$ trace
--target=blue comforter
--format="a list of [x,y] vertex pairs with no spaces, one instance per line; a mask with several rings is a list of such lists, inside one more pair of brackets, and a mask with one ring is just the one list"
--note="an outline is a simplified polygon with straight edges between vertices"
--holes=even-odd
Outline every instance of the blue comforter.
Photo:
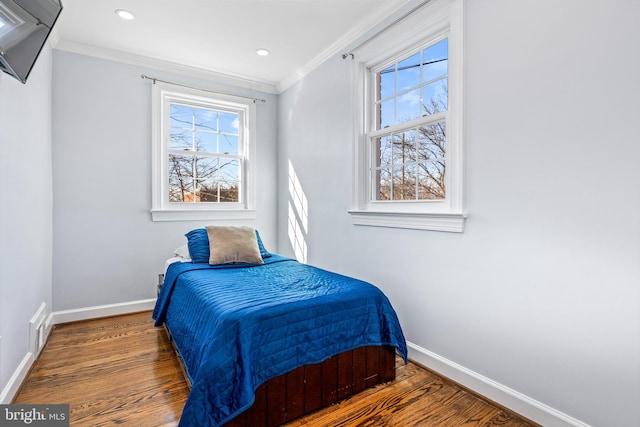
[[274,254],[259,266],[211,266],[207,264],[175,263],[169,267],[153,313],[157,327],[166,322],[186,366],[192,389],[184,408],[179,426],[217,426],[228,421],[252,405],[256,388],[262,383],[302,365],[320,362],[333,355],[362,346],[375,345],[394,345],[406,362],[407,352],[405,340],[395,312],[384,294],[372,284],[317,268]]

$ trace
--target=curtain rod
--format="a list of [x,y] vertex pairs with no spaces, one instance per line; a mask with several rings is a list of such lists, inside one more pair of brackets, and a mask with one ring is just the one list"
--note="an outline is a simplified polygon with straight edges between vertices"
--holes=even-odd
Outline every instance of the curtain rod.
[[349,52],[342,54],[342,59],[346,59],[349,55],[353,59],[355,58],[355,54],[352,52],[356,51],[375,39],[400,22],[424,6],[432,0],[426,0],[421,3],[386,26],[358,45]]
[[194,89],[206,92],[222,95],[228,95],[251,100],[255,103],[257,102],[266,103],[266,99],[249,97],[232,94],[204,89],[190,86],[172,82],[152,77],[146,76],[148,75],[141,74],[141,78],[144,79],[152,80],[153,84],[160,82],[173,85],[191,89]]

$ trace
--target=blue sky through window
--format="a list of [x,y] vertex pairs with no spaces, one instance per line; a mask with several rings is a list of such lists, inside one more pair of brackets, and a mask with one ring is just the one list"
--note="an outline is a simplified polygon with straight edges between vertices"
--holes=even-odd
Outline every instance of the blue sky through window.
[[379,91],[377,100],[380,104],[378,125],[382,128],[447,109],[448,38],[443,40],[391,65],[385,69],[379,72]]
[[177,149],[201,151],[215,153],[238,154],[239,128],[239,121],[238,114],[222,111],[183,105],[173,103],[170,107],[170,124],[171,128],[170,149]]

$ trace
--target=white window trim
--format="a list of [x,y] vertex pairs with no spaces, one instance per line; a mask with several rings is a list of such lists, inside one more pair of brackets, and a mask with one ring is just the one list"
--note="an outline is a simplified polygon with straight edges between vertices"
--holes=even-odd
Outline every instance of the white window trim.
[[[183,87],[178,87],[164,82],[154,82],[152,92],[152,161],[151,165],[152,185],[152,206],[151,213],[153,221],[210,220],[222,220],[231,219],[240,220],[256,218],[255,202],[256,196],[255,182],[256,166],[254,159],[256,148],[256,110],[255,103],[249,99],[219,94],[212,95],[204,91]],[[192,102],[201,101],[207,103],[213,102],[217,104],[241,110],[245,116],[243,132],[245,136],[243,149],[245,161],[241,179],[243,183],[241,190],[243,194],[243,201],[239,203],[168,203],[168,177],[167,164],[169,132],[168,124],[164,124],[163,117],[166,112],[166,108],[171,100],[176,98],[181,99],[187,98]]]
[[[355,225],[387,227],[456,232],[463,232],[466,218],[464,209],[463,140],[463,0],[434,0],[427,5],[388,30],[356,52],[353,59],[352,76],[352,96],[354,108],[354,164],[352,208],[349,212]],[[445,200],[389,201],[371,201],[371,184],[369,175],[371,148],[365,136],[369,129],[369,70],[386,61],[443,36],[448,37],[449,49],[449,111],[447,121],[446,181],[447,185]]]

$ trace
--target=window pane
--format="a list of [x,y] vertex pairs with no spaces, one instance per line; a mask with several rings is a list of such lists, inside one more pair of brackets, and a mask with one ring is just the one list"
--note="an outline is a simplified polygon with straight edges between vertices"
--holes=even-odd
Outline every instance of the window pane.
[[239,186],[237,181],[222,181],[219,186],[220,190],[220,202],[239,202]]
[[395,93],[396,88],[395,81],[396,74],[395,73],[395,63],[394,65],[384,70],[379,73],[380,86],[379,91],[381,96],[376,100],[384,99],[393,96]]
[[374,139],[375,150],[375,168],[373,172],[375,176],[374,181],[374,185],[372,197],[376,200],[389,200],[391,196],[391,179],[392,157],[392,137],[388,135]]
[[418,128],[418,134],[420,142],[418,148],[418,160],[419,164],[418,177],[418,199],[443,199],[445,196],[445,169],[446,139],[446,123],[444,121]]
[[405,196],[407,192],[406,189],[406,183],[405,178],[404,169],[401,165],[397,165],[393,170],[393,185],[392,200],[405,200],[406,198]]
[[238,189],[240,188],[240,162],[237,160],[221,159],[218,185],[220,193],[220,202],[236,202],[240,200],[240,194]]
[[415,161],[416,139],[416,134],[415,130],[411,130],[398,134],[394,134],[392,137],[392,143],[393,161],[394,165],[400,165],[408,162]]
[[438,43],[428,48],[423,51],[423,74],[422,81],[426,82],[448,74],[448,39],[444,39]]
[[406,122],[420,117],[421,113],[420,90],[416,88],[416,90],[406,93],[402,95],[398,98],[398,118],[397,116],[398,123]]
[[439,80],[423,87],[423,115],[429,115],[448,110],[448,79]]
[[434,160],[444,160],[446,149],[446,125],[444,121],[430,125],[421,127],[418,130],[419,139],[418,154],[417,161],[422,162]]
[[418,195],[419,199],[445,199],[445,168],[443,162],[430,162],[419,166],[418,172]]
[[391,185],[392,181],[391,176],[391,168],[384,168],[377,171],[377,190],[375,196],[374,194],[376,200],[391,200]]
[[398,69],[397,73],[398,83],[398,93],[413,87],[419,86],[420,82],[420,51],[412,56],[398,63]]
[[190,107],[178,104],[170,104],[170,126],[172,127],[192,129],[193,125],[192,124],[193,119],[192,114],[192,107]]
[[413,130],[405,131],[402,135],[402,141],[404,145],[404,153],[405,163],[412,162],[416,162],[417,151],[417,147],[418,141],[416,137],[416,129],[411,129]]
[[378,138],[376,143],[378,156],[376,156],[377,167],[388,168],[391,166],[391,161],[392,145],[390,136],[383,136],[385,137]]
[[219,167],[219,158],[199,157],[194,156],[194,179],[197,183],[197,188],[200,192],[203,185],[216,177]]
[[193,201],[195,191],[193,177],[193,171],[192,167],[193,156],[174,155],[170,153],[169,158],[168,172],[169,182],[169,202],[176,202]]
[[189,130],[185,130],[173,128],[171,130],[169,141],[169,149],[192,150],[192,141],[193,133]]
[[238,136],[229,135],[225,134],[221,134],[219,137],[219,145],[220,143],[219,149],[221,154],[239,154],[238,147]]
[[201,201],[206,202],[239,202],[240,164],[239,160],[235,159],[215,158],[217,159],[211,159],[208,165],[207,174],[203,173],[200,188]]
[[198,132],[195,134],[196,150],[199,151],[210,152],[214,153],[218,152],[217,147],[217,136],[215,133],[207,132]]
[[417,165],[414,163],[405,163],[402,178],[402,193],[400,197],[401,200],[416,200],[416,185]]
[[199,192],[201,202],[219,202],[218,193],[218,188],[216,182],[214,178],[209,179],[205,180],[200,183],[200,194]]
[[239,117],[237,113],[219,112],[219,132],[221,132],[235,135],[239,135]]
[[230,181],[237,182],[239,179],[239,161],[234,159],[220,159],[218,174],[218,179],[224,181]]
[[217,117],[218,113],[214,110],[199,108],[194,108],[194,124],[196,130],[200,130],[217,131]]
[[207,158],[199,157],[196,168],[198,188],[197,187],[198,195],[198,201],[203,202],[218,202],[216,187],[217,172],[219,168],[219,158]]
[[380,108],[380,121],[378,130],[395,124],[395,107],[396,97],[389,100],[382,102]]

